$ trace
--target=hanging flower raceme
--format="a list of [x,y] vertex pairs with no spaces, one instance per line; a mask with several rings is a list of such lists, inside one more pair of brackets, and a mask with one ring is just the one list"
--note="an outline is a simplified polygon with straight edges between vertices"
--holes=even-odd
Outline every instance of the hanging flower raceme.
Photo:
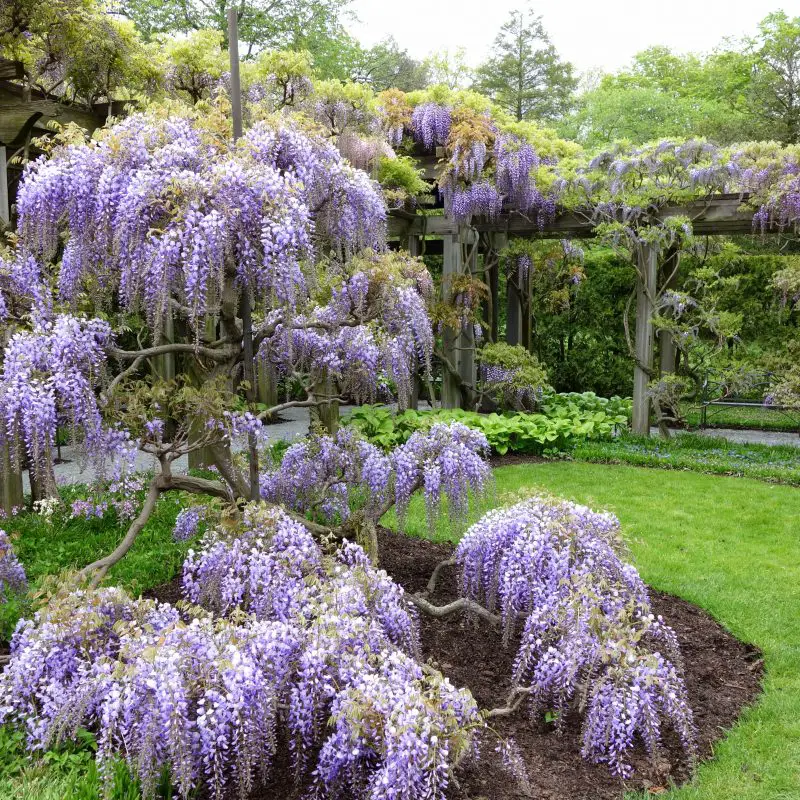
[[432,531],[443,500],[446,496],[448,510],[452,520],[457,523],[464,522],[468,510],[470,493],[481,494],[487,490],[491,477],[491,470],[485,458],[489,451],[489,445],[484,434],[457,422],[448,424],[436,423],[427,431],[415,431],[406,442],[391,453],[394,481],[395,502],[398,516],[402,519],[406,512],[411,496],[419,489],[423,490],[429,526]]
[[193,324],[215,309],[230,271],[256,295],[293,307],[306,293],[305,263],[312,257],[314,240],[343,252],[382,245],[385,209],[379,188],[363,173],[348,166],[331,144],[301,133],[288,122],[282,129],[259,123],[249,130],[238,147],[214,139],[197,118],[135,115],[107,131],[99,141],[63,148],[48,160],[42,157],[28,168],[19,191],[20,230],[26,247],[41,261],[55,258],[61,235],[67,233],[58,279],[61,299],[70,302],[89,278],[102,290],[117,290],[125,308],[144,307],[152,324],[158,328],[173,297],[189,308]]
[[101,477],[111,467],[113,477],[118,477],[124,469],[132,464],[135,448],[127,432],[104,425],[96,391],[106,359],[105,349],[111,342],[111,330],[106,322],[96,319],[84,319],[60,314],[52,321],[36,327],[32,332],[17,332],[6,346],[0,389],[1,436],[25,446],[33,471],[37,474],[50,459],[60,418],[68,421],[74,436],[83,446]]
[[8,592],[24,592],[27,588],[27,578],[25,572],[14,551],[10,540],[6,532],[0,528],[0,603],[8,602]]
[[410,403],[417,373],[430,374],[434,338],[427,306],[431,293],[431,277],[420,262],[398,254],[370,255],[354,259],[355,271],[338,285],[332,287],[327,302],[314,308],[308,313],[285,322],[270,318],[264,324],[270,332],[261,345],[260,357],[267,360],[283,375],[311,375],[310,385],[326,384],[336,388],[338,393],[362,402],[389,395],[390,389],[402,408]]
[[452,111],[450,107],[433,102],[428,102],[417,106],[413,111],[411,119],[411,126],[415,139],[423,145],[426,150],[432,150],[436,147],[445,145],[449,138],[452,119]]
[[194,792],[220,800],[231,795],[246,796],[269,779],[272,767],[287,739],[297,781],[323,800],[345,796],[443,799],[453,765],[472,750],[472,732],[483,726],[473,698],[431,669],[423,669],[413,656],[418,646],[417,622],[400,589],[385,573],[372,567],[361,549],[347,542],[328,558],[303,528],[275,509],[248,507],[242,536],[209,532],[201,552],[189,555],[183,576],[188,599],[231,617],[214,618],[195,606],[181,615],[169,605],[129,598],[119,589],[67,592],[54,598],[32,621],[21,622],[13,638],[11,662],[0,677],[0,723],[24,725],[32,748],[42,749],[85,728],[97,733],[100,776],[109,777],[120,757],[140,782],[143,796],[153,798],[159,778],[167,771],[178,796],[185,799]]
[[663,724],[674,728],[690,758],[695,754],[695,733],[685,687],[680,674],[680,653],[674,632],[651,612],[647,589],[635,569],[623,561],[619,523],[613,515],[597,513],[574,503],[538,497],[489,513],[467,531],[456,550],[456,558],[462,570],[462,595],[500,612],[507,640],[522,622],[523,628],[514,670],[514,685],[528,694],[534,711],[554,711],[561,720],[576,699],[589,703],[584,723],[584,755],[592,760],[608,763],[612,770],[626,777],[632,770],[625,760],[639,735],[655,757]]
[[314,435],[294,444],[286,452],[277,469],[263,473],[260,482],[262,498],[271,502],[279,503],[300,513],[316,513],[327,522],[348,520],[358,497],[365,498],[362,502],[367,513],[376,512],[384,506],[388,496],[392,476],[390,460],[378,448],[362,439],[350,428],[341,428],[334,437],[326,435]]
[[49,314],[51,306],[49,293],[42,279],[41,271],[35,259],[29,254],[20,249],[6,257],[0,256],[0,322],[4,322],[8,319],[12,306],[21,304],[23,312],[29,312],[35,324],[43,324]]

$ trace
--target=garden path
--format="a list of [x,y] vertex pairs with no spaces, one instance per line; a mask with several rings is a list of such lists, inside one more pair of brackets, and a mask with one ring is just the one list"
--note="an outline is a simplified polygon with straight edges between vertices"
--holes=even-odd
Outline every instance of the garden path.
[[[767,431],[714,428],[697,431],[701,434],[723,438],[736,442],[772,445],[787,445],[800,447],[800,437],[796,433]],[[281,422],[266,427],[270,439],[291,441],[301,437],[307,433],[309,424],[309,411],[305,408],[292,408],[281,413]],[[56,480],[59,484],[84,483],[91,482],[94,477],[93,469],[81,462],[75,449],[69,446],[61,448],[63,461],[55,467]],[[142,471],[154,470],[156,466],[155,458],[143,453],[138,453],[135,468]],[[184,457],[173,463],[174,472],[185,472],[188,467],[188,459]],[[23,479],[24,490],[27,494],[30,490],[28,475],[25,472]],[[343,417],[355,406],[342,406],[341,410]],[[651,428],[651,434],[658,436],[657,428]]]

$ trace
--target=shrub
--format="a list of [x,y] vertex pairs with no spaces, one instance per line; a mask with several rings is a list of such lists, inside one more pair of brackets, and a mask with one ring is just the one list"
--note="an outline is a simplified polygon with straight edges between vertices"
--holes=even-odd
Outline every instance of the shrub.
[[436,423],[454,420],[484,434],[492,450],[499,454],[514,452],[539,455],[570,450],[578,443],[588,440],[610,439],[618,428],[626,425],[629,418],[630,401],[615,397],[609,400],[588,393],[584,394],[546,396],[542,402],[542,413],[481,414],[459,410],[408,411],[395,415],[389,409],[378,406],[363,406],[354,410],[344,422],[360,431],[365,438],[384,450],[390,450],[406,442],[415,431],[424,430]]
[[[229,616],[215,617],[194,606],[182,617],[173,607],[150,600],[132,600],[119,588],[63,593],[14,633],[11,664],[0,677],[0,722],[24,725],[33,748],[44,748],[85,728],[98,732],[97,760],[101,776],[112,776],[116,759],[123,759],[138,779],[145,797],[151,797],[165,771],[182,799],[198,789],[219,800],[233,792],[243,797],[268,778],[284,732],[288,732],[291,759],[297,775],[320,798],[393,796],[405,800],[444,797],[451,765],[472,748],[472,731],[482,725],[473,697],[416,661],[416,618],[405,606],[402,589],[372,566],[361,549],[347,542],[328,558],[303,528],[280,511],[249,508],[243,538],[208,533],[202,552],[187,559],[185,582],[189,597]],[[307,555],[306,562],[293,557],[299,550]],[[434,735],[440,746],[429,747]]]
[[647,590],[636,570],[622,560],[619,522],[613,515],[596,513],[583,506],[543,497],[534,497],[509,508],[490,512],[468,530],[455,554],[462,571],[462,595],[491,609],[499,608],[507,640],[521,623],[523,628],[513,676],[515,692],[529,696],[532,711],[555,713],[559,721],[573,704],[587,708],[583,729],[583,755],[591,760],[608,763],[612,770],[625,777],[633,771],[624,758],[640,736],[653,758],[657,753],[663,724],[674,728],[690,758],[695,755],[695,731],[680,670],[680,656],[675,633],[651,612]]

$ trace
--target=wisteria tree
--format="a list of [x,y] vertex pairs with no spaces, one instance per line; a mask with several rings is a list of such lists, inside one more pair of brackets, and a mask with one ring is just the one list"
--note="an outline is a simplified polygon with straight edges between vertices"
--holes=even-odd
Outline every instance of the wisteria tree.
[[[237,434],[255,433],[261,422],[252,414],[235,414],[237,391],[246,375],[241,297],[248,294],[255,312],[252,358],[269,362],[297,394],[260,414],[262,418],[291,406],[324,407],[346,396],[365,399],[395,393],[402,406],[409,401],[413,375],[430,367],[432,331],[425,305],[432,285],[422,264],[406,257],[382,254],[385,208],[379,188],[363,173],[347,165],[334,147],[289,121],[256,124],[233,146],[221,109],[207,116],[133,116],[90,142],[68,145],[30,165],[18,197],[19,235],[16,249],[3,262],[1,311],[18,325],[6,347],[2,380],[3,434],[18,451],[24,446],[35,476],[48,476],[57,424],[67,424],[101,473],[119,473],[138,447],[155,456],[160,465],[141,513],[116,553],[92,566],[102,573],[126,552],[163,492],[179,488],[229,498],[254,496],[259,474],[242,470],[230,448]],[[210,449],[220,482],[174,474],[171,465],[177,458],[201,447]],[[146,367],[167,354],[186,360],[195,381],[167,391]],[[137,346],[127,349],[114,323],[138,316],[144,321]],[[84,309],[103,316],[89,319]]]

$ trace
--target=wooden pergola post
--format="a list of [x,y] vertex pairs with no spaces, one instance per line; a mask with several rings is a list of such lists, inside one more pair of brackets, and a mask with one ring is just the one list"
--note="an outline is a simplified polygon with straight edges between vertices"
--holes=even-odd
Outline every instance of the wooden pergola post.
[[[444,299],[449,299],[453,279],[462,273],[462,251],[459,234],[448,234],[443,237],[443,257],[442,290]],[[460,406],[461,400],[461,394],[457,381],[445,364],[442,371],[441,403],[443,408],[456,408]],[[445,326],[443,333],[443,355],[453,366],[457,367],[458,362],[456,349],[459,336],[457,331]]]
[[[457,365],[462,382],[474,388],[476,381],[475,356],[476,343],[474,328],[471,324],[463,328],[459,336],[457,345],[458,349]],[[466,269],[473,278],[478,274],[478,234],[473,228],[465,228],[460,237],[460,246],[466,249]]]
[[[677,349],[671,332],[665,329],[659,331],[658,337],[659,345],[660,376],[674,373],[676,368]],[[678,277],[680,254],[675,248],[668,252],[664,264],[665,283],[662,289],[667,290],[675,288],[678,283]]]
[[507,291],[506,341],[509,345],[517,345],[522,344],[523,333],[523,306],[521,294],[510,275],[506,281]]
[[8,184],[7,163],[7,154],[5,145],[0,145],[0,222],[7,224],[10,222],[10,210]]
[[647,436],[650,430],[650,405],[647,393],[648,385],[651,379],[654,343],[653,327],[654,300],[657,288],[658,250],[651,245],[641,244],[637,254],[637,272],[635,358],[633,400],[632,423],[632,432]]

